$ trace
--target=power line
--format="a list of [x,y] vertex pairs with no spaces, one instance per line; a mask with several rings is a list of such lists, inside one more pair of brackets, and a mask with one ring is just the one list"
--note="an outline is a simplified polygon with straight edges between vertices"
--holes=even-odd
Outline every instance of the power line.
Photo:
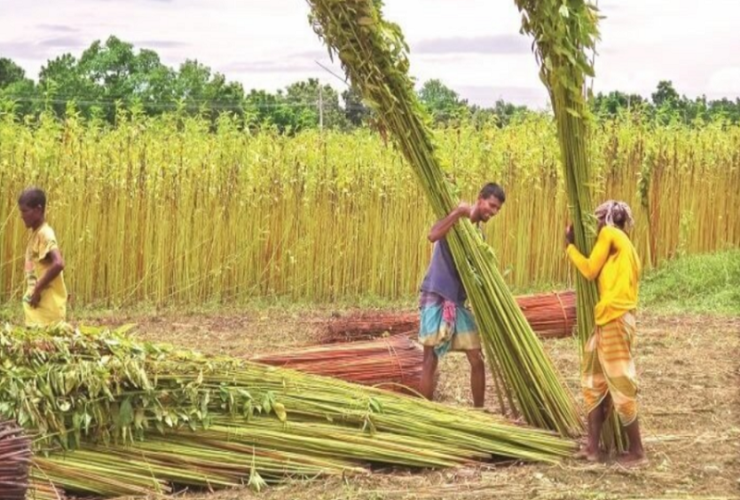
[[[81,100],[74,96],[59,96],[52,98],[12,95],[2,96],[15,102],[28,103],[40,103],[63,104],[72,103],[82,106],[114,106],[118,104],[131,105],[135,103],[147,108],[176,110],[181,108],[188,109],[204,107],[211,109],[231,110],[258,109],[273,109],[285,107],[294,108],[312,108],[317,106],[318,101],[310,102],[255,103],[247,101],[240,105],[219,103],[211,100],[189,100],[183,104],[173,103],[150,103],[143,101],[134,101],[130,99],[89,100]],[[340,109],[351,110],[362,110],[367,108],[361,105],[351,104],[346,104]]]
[[327,72],[342,82],[345,86],[350,87],[350,86],[347,81],[347,79],[340,76],[335,73],[330,69],[318,61],[314,62]]

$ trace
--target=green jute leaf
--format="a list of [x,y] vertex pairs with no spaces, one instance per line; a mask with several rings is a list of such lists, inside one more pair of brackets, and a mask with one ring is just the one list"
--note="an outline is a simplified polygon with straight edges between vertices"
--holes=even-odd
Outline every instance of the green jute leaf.
[[286,422],[287,420],[287,413],[285,407],[282,403],[276,403],[273,405],[273,409],[276,415],[281,422]]

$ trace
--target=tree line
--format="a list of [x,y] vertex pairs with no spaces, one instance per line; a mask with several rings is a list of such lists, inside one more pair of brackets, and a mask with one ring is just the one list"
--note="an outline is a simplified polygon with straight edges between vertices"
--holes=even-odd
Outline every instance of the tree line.
[[[84,117],[97,117],[113,123],[120,108],[138,107],[145,114],[154,116],[169,111],[204,114],[215,121],[221,113],[228,112],[238,117],[247,126],[271,126],[282,132],[295,132],[309,128],[351,129],[372,123],[373,114],[351,87],[341,92],[315,79],[299,81],[275,92],[252,89],[247,92],[241,83],[232,81],[198,61],[188,59],[175,69],[164,65],[155,50],[137,49],[131,44],[111,35],[105,42],[95,41],[78,57],[67,53],[48,61],[42,68],[36,81],[28,78],[23,69],[9,58],[0,57],[0,110],[22,117],[37,114],[43,110],[51,110],[61,117],[70,111],[70,106]],[[626,112],[635,113],[660,123],[681,122],[689,124],[720,119],[740,124],[740,99],[709,100],[704,96],[692,99],[678,93],[671,81],[661,81],[650,97],[620,92],[599,93],[591,98],[592,111],[599,117],[613,117]],[[418,91],[420,100],[438,125],[453,125],[463,120],[504,126],[519,117],[536,111],[498,99],[491,108],[472,104],[437,79],[425,82]]]

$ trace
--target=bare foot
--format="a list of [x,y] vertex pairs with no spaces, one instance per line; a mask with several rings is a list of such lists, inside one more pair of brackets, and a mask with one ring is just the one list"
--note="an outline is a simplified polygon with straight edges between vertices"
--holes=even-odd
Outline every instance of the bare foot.
[[584,460],[591,462],[598,462],[600,459],[600,452],[591,450],[587,447],[583,447],[577,451],[573,456],[575,459]]
[[628,468],[635,468],[644,466],[648,464],[648,459],[644,453],[625,453],[618,458],[617,461],[621,466]]

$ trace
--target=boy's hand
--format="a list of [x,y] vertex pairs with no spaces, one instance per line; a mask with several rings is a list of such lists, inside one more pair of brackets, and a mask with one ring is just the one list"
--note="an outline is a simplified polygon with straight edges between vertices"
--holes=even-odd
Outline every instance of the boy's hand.
[[28,301],[29,305],[33,308],[37,308],[40,302],[41,296],[40,291],[36,290],[34,290],[33,294],[29,297]]
[[565,234],[565,241],[566,247],[571,244],[574,244],[575,239],[573,225],[571,224],[567,226]]

